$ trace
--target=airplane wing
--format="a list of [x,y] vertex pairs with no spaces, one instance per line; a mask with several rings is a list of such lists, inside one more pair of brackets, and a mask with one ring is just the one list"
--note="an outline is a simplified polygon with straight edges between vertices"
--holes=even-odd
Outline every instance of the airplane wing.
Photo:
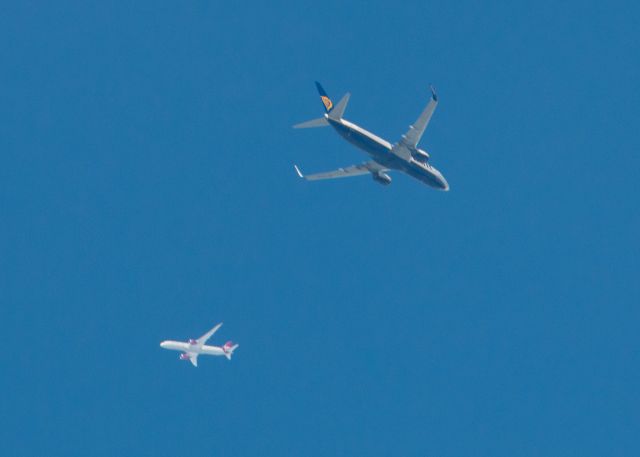
[[299,168],[295,164],[294,167],[299,177],[310,181],[317,180],[332,179],[356,176],[379,172],[380,171],[385,171],[386,169],[373,161],[369,161],[358,165],[354,165],[347,167],[335,170],[308,175],[303,175]]
[[[200,346],[204,345],[207,341],[222,325],[222,323],[219,323],[213,328],[209,331],[196,340],[197,344]],[[192,363],[194,363],[193,361],[192,359]]]
[[419,142],[433,114],[438,103],[438,98],[432,85],[431,87],[432,97],[427,105],[419,117],[414,124],[410,126],[406,134],[402,136],[402,143],[411,148],[415,148]]

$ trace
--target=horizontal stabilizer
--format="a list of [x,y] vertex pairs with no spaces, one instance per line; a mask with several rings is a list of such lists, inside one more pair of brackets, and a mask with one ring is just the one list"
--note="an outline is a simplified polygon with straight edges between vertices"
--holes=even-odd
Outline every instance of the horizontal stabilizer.
[[324,127],[329,125],[327,119],[323,117],[324,118],[319,118],[300,123],[293,126],[293,128],[300,129],[307,128],[311,128]]

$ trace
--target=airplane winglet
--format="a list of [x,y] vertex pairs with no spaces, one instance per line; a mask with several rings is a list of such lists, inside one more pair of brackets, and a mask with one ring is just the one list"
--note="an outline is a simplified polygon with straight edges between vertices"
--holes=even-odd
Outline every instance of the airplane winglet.
[[434,101],[438,101],[438,97],[435,90],[434,86],[431,83],[430,87],[432,95]]
[[298,166],[294,164],[294,168],[297,174],[300,178],[304,178],[304,176]]

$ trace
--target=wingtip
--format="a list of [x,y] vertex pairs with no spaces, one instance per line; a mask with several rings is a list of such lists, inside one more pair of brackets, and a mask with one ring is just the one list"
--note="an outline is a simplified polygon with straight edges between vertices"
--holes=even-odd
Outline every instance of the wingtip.
[[294,164],[294,168],[296,172],[299,177],[300,178],[304,178],[304,176],[298,166]]

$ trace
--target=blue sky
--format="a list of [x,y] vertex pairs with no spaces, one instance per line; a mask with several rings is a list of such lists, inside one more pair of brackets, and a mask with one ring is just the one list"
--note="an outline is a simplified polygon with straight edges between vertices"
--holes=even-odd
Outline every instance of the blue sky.
[[[246,3],[205,1],[110,3],[83,2],[6,4],[0,17],[0,209],[0,339],[2,351],[0,452],[17,456],[110,455],[361,456],[617,456],[638,454],[639,365],[638,324],[640,120],[638,6],[632,2],[455,2],[371,2],[365,6],[333,1]],[[365,157],[328,129],[293,131],[290,125],[322,114],[313,81],[320,80],[333,98],[353,92],[346,117],[394,143],[428,101],[428,83],[436,84],[441,101],[421,144],[452,186],[449,193],[437,192],[397,173],[391,186],[383,187],[366,178],[307,184],[294,176],[293,162],[312,172],[357,163]],[[233,360],[203,359],[198,370],[157,346],[162,339],[198,337],[219,320],[226,323],[214,340],[236,339],[241,345]]]

